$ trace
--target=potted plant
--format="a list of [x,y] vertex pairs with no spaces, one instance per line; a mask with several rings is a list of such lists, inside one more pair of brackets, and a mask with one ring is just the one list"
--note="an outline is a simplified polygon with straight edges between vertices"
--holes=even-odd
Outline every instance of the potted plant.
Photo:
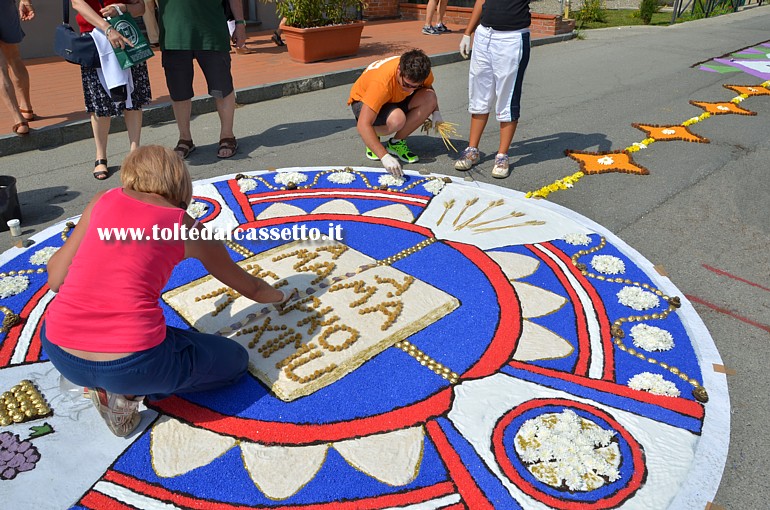
[[290,57],[294,60],[302,62],[309,62],[354,55],[358,52],[364,21],[357,20],[357,11],[365,6],[365,0],[277,0],[276,11],[279,17],[285,19],[282,23],[281,27]]

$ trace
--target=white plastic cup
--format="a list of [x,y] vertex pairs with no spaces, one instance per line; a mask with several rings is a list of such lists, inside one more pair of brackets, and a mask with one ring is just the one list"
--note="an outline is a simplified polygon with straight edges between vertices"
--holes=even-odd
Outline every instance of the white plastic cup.
[[63,396],[67,399],[73,401],[80,398],[83,398],[84,394],[84,388],[73,383],[67,379],[62,375],[60,375],[59,382],[60,391]]
[[12,219],[7,221],[7,226],[9,227],[11,235],[15,237],[17,236],[21,236],[22,235],[22,231],[20,225],[20,220],[18,219]]

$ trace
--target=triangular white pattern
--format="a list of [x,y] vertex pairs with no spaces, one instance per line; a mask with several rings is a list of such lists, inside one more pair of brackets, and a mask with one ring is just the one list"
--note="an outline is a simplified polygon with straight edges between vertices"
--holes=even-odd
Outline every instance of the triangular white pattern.
[[327,444],[294,447],[276,446],[269,446],[247,442],[241,442],[242,459],[249,475],[257,487],[269,498],[275,500],[281,500],[291,497],[309,482],[313,478],[324,463],[329,445]]
[[519,298],[522,308],[522,314],[525,318],[540,317],[559,310],[567,301],[566,298],[557,294],[542,288],[525,283],[519,282],[513,282],[513,286]]
[[490,258],[499,264],[502,270],[509,280],[513,280],[523,278],[532,274],[539,268],[539,261],[532,257],[516,253],[497,251],[490,251],[486,253]]
[[350,465],[370,476],[382,482],[392,486],[401,486],[411,483],[417,476],[423,453],[424,439],[424,431],[422,427],[414,427],[387,433],[369,436],[335,443],[334,447]]
[[554,359],[563,358],[570,355],[574,349],[572,345],[566,340],[547,329],[525,320],[523,322],[523,329],[519,343],[514,354],[513,359],[520,361],[529,361],[547,359]]
[[410,222],[414,221],[414,217],[408,207],[402,204],[392,204],[390,205],[371,210],[362,214],[364,216],[389,218],[400,221]]
[[299,207],[279,202],[271,205],[257,215],[256,219],[261,220],[272,218],[289,216],[306,215],[305,211]]
[[226,452],[236,444],[236,440],[231,437],[222,435],[203,429],[194,427],[167,416],[162,416],[152,428],[150,450],[153,469],[158,476],[167,478],[179,476],[199,467],[207,465]]
[[320,205],[310,213],[313,214],[317,214],[328,213],[335,214],[358,215],[360,214],[358,210],[354,204],[347,200],[335,199]]

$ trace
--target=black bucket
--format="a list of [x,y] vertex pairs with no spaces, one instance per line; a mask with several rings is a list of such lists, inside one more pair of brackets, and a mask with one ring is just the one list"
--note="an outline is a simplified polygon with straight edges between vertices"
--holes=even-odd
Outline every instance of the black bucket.
[[11,176],[0,176],[0,231],[9,231],[7,221],[13,219],[22,219],[20,206],[16,188],[16,179]]

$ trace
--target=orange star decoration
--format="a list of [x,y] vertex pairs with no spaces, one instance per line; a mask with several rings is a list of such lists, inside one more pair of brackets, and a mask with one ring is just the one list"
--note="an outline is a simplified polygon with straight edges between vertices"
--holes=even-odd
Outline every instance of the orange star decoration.
[[761,95],[770,95],[770,90],[767,89],[760,85],[754,86],[732,85],[725,84],[724,87],[734,91],[740,94],[748,96],[746,97]]
[[756,115],[756,113],[745,109],[732,102],[710,102],[690,101],[690,104],[697,106],[703,109],[711,115],[731,114],[752,115]]
[[649,138],[653,138],[656,141],[673,141],[677,140],[682,141],[704,143],[709,143],[708,139],[692,133],[687,127],[679,125],[649,125],[634,123],[632,126],[645,132]]
[[595,153],[567,150],[565,154],[579,163],[581,170],[588,175],[614,172],[623,173],[628,173],[640,175],[645,175],[650,174],[648,170],[642,166],[635,163],[629,154],[624,151],[604,152]]

